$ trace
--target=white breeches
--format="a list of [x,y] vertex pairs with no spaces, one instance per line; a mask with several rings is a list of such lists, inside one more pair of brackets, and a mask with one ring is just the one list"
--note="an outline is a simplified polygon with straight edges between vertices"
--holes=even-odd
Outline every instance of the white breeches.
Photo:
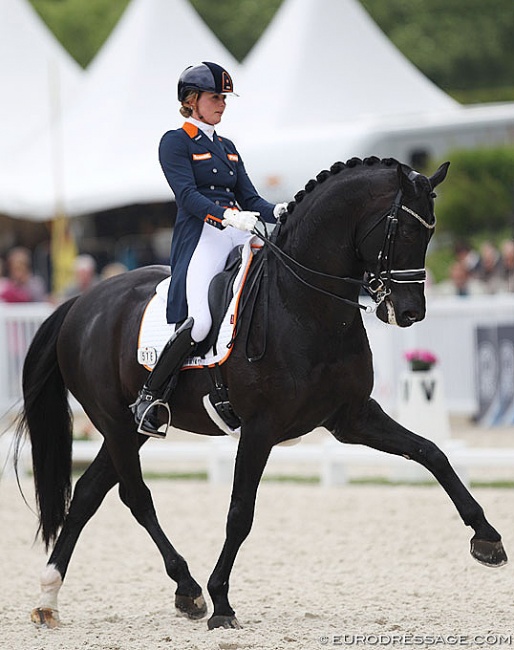
[[206,338],[212,325],[208,302],[208,293],[210,281],[215,275],[223,270],[228,256],[233,248],[243,244],[252,237],[252,234],[229,226],[221,230],[204,223],[200,238],[189,264],[186,279],[186,294],[188,306],[188,315],[194,318],[194,324],[191,333],[194,342],[200,342]]

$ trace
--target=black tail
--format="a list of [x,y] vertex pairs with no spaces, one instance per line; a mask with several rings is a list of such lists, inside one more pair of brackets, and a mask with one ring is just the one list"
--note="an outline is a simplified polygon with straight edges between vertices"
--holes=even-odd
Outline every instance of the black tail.
[[68,510],[71,493],[72,430],[73,418],[68,402],[67,390],[57,361],[56,344],[63,321],[75,300],[71,299],[59,307],[46,319],[37,332],[28,350],[23,366],[23,393],[24,405],[19,417],[16,435],[16,446],[18,450],[23,437],[28,433],[31,443],[36,502],[38,507],[39,521],[38,531],[47,549],[55,539],[63,523]]

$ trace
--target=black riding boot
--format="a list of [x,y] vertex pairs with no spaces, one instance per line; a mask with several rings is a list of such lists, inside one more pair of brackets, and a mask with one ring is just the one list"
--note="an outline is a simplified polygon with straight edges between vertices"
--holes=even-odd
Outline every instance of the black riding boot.
[[135,420],[138,425],[138,432],[155,437],[164,438],[167,433],[159,431],[159,427],[163,424],[159,417],[158,408],[166,409],[169,421],[169,410],[168,401],[176,385],[179,371],[187,357],[191,355],[196,344],[191,337],[191,332],[194,322],[193,318],[188,318],[175,332],[166,345],[160,355],[155,366],[149,375],[143,387],[139,392],[137,400],[131,406]]

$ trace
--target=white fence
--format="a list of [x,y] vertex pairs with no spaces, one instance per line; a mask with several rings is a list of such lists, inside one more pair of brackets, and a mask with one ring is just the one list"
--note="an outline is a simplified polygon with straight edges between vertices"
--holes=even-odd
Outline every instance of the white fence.
[[[386,411],[394,414],[397,406],[400,375],[407,367],[404,358],[405,351],[414,348],[429,349],[437,355],[445,389],[445,397],[448,410],[452,413],[471,415],[477,412],[478,404],[476,371],[477,361],[476,331],[478,327],[492,327],[500,325],[514,325],[514,294],[462,298],[429,298],[426,319],[407,329],[402,329],[384,324],[373,315],[365,315],[365,323],[374,357],[375,381],[374,396]],[[24,356],[35,331],[53,309],[49,304],[0,304],[0,351],[2,362],[0,366],[0,415],[17,402],[21,395],[21,375]]]
[[0,352],[1,356],[0,371],[0,415],[17,403],[21,396],[21,381],[23,364],[26,352],[33,337],[42,322],[49,316],[53,309],[51,305],[44,303],[36,303],[10,304],[0,303]]
[[[449,412],[473,415],[478,407],[475,371],[477,354],[476,333],[478,327],[514,326],[514,295],[475,298],[430,300],[426,320],[405,330],[385,325],[371,315],[364,317],[373,353],[376,380],[374,395],[386,410],[394,414],[397,408],[400,378],[406,367],[403,355],[406,350],[418,347],[432,350],[439,358],[438,370],[443,380],[445,401]],[[340,445],[330,437],[323,437],[294,447],[277,447],[273,451],[266,471],[268,475],[306,474],[318,477],[322,485],[341,485],[351,478],[364,476],[369,472],[398,480],[420,480],[428,476],[425,471],[402,458],[390,456],[361,446]],[[52,311],[52,306],[44,304],[0,305],[0,415],[21,400],[21,376],[24,356],[34,334],[42,322]],[[234,441],[226,438],[186,442],[177,441],[170,436],[171,440],[149,442],[141,451],[143,466],[164,462],[163,472],[184,471],[184,466],[206,471],[211,482],[219,483],[230,480],[236,449]],[[510,477],[514,468],[514,447],[498,449],[472,448],[448,439],[442,446],[459,474],[467,482],[472,472],[491,469],[502,470]],[[95,457],[100,445],[100,440],[74,441],[73,457],[75,463],[88,463]],[[0,473],[9,474],[12,436],[0,436]],[[27,444],[22,457],[21,472],[31,470]]]
[[[399,481],[407,483],[436,480],[424,468],[402,457],[390,455],[362,446],[343,445],[328,436],[311,442],[305,441],[294,447],[277,447],[273,449],[264,474],[264,478],[317,479],[322,486],[341,486],[352,480],[373,479],[380,477],[392,481]],[[233,438],[223,437],[210,439],[202,437],[201,441],[183,442],[171,439],[163,441],[149,440],[140,452],[143,470],[146,474],[179,475],[205,473],[212,484],[224,484],[232,481],[237,445]],[[455,470],[466,485],[473,481],[512,480],[514,469],[514,448],[472,448],[459,441],[450,440],[441,446]],[[76,468],[88,465],[98,453],[101,444],[100,440],[80,441],[73,442],[73,461]],[[0,478],[13,478],[13,437],[9,435],[0,436]],[[26,443],[20,456],[19,475],[23,477],[31,473],[30,446]]]

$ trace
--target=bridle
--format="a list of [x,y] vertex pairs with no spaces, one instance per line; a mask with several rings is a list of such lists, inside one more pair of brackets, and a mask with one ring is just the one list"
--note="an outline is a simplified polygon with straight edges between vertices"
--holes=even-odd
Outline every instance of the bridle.
[[[400,188],[390,209],[373,224],[359,241],[357,247],[358,254],[361,245],[382,221],[386,220],[385,238],[377,259],[377,265],[374,272],[369,273],[368,278],[361,280],[355,278],[335,276],[306,267],[279,248],[271,238],[267,236],[266,224],[262,219],[266,235],[255,228],[252,233],[261,239],[289,273],[293,275],[298,281],[311,289],[347,304],[370,313],[374,312],[391,292],[391,284],[424,283],[426,279],[426,268],[408,269],[392,269],[394,245],[396,239],[398,224],[398,213],[402,211],[419,221],[427,230],[433,230],[436,224],[435,217],[433,223],[429,223],[412,209],[402,203],[403,199],[403,192]],[[293,266],[304,272],[316,277],[332,281],[340,281],[351,284],[360,285],[370,296],[375,304],[374,306],[366,305],[350,300],[330,291],[324,289],[307,281],[295,270]],[[415,171],[410,173],[418,175]]]
[[365,234],[360,240],[357,249],[359,250],[363,242],[380,223],[385,219],[386,223],[384,242],[378,255],[376,268],[374,272],[370,273],[363,286],[377,306],[383,302],[391,292],[391,284],[424,283],[426,279],[426,268],[406,269],[392,269],[394,247],[398,226],[398,213],[403,211],[417,220],[428,230],[434,230],[436,223],[436,219],[431,224],[413,210],[402,203],[403,193],[400,188],[395,198],[391,209],[376,222]]

